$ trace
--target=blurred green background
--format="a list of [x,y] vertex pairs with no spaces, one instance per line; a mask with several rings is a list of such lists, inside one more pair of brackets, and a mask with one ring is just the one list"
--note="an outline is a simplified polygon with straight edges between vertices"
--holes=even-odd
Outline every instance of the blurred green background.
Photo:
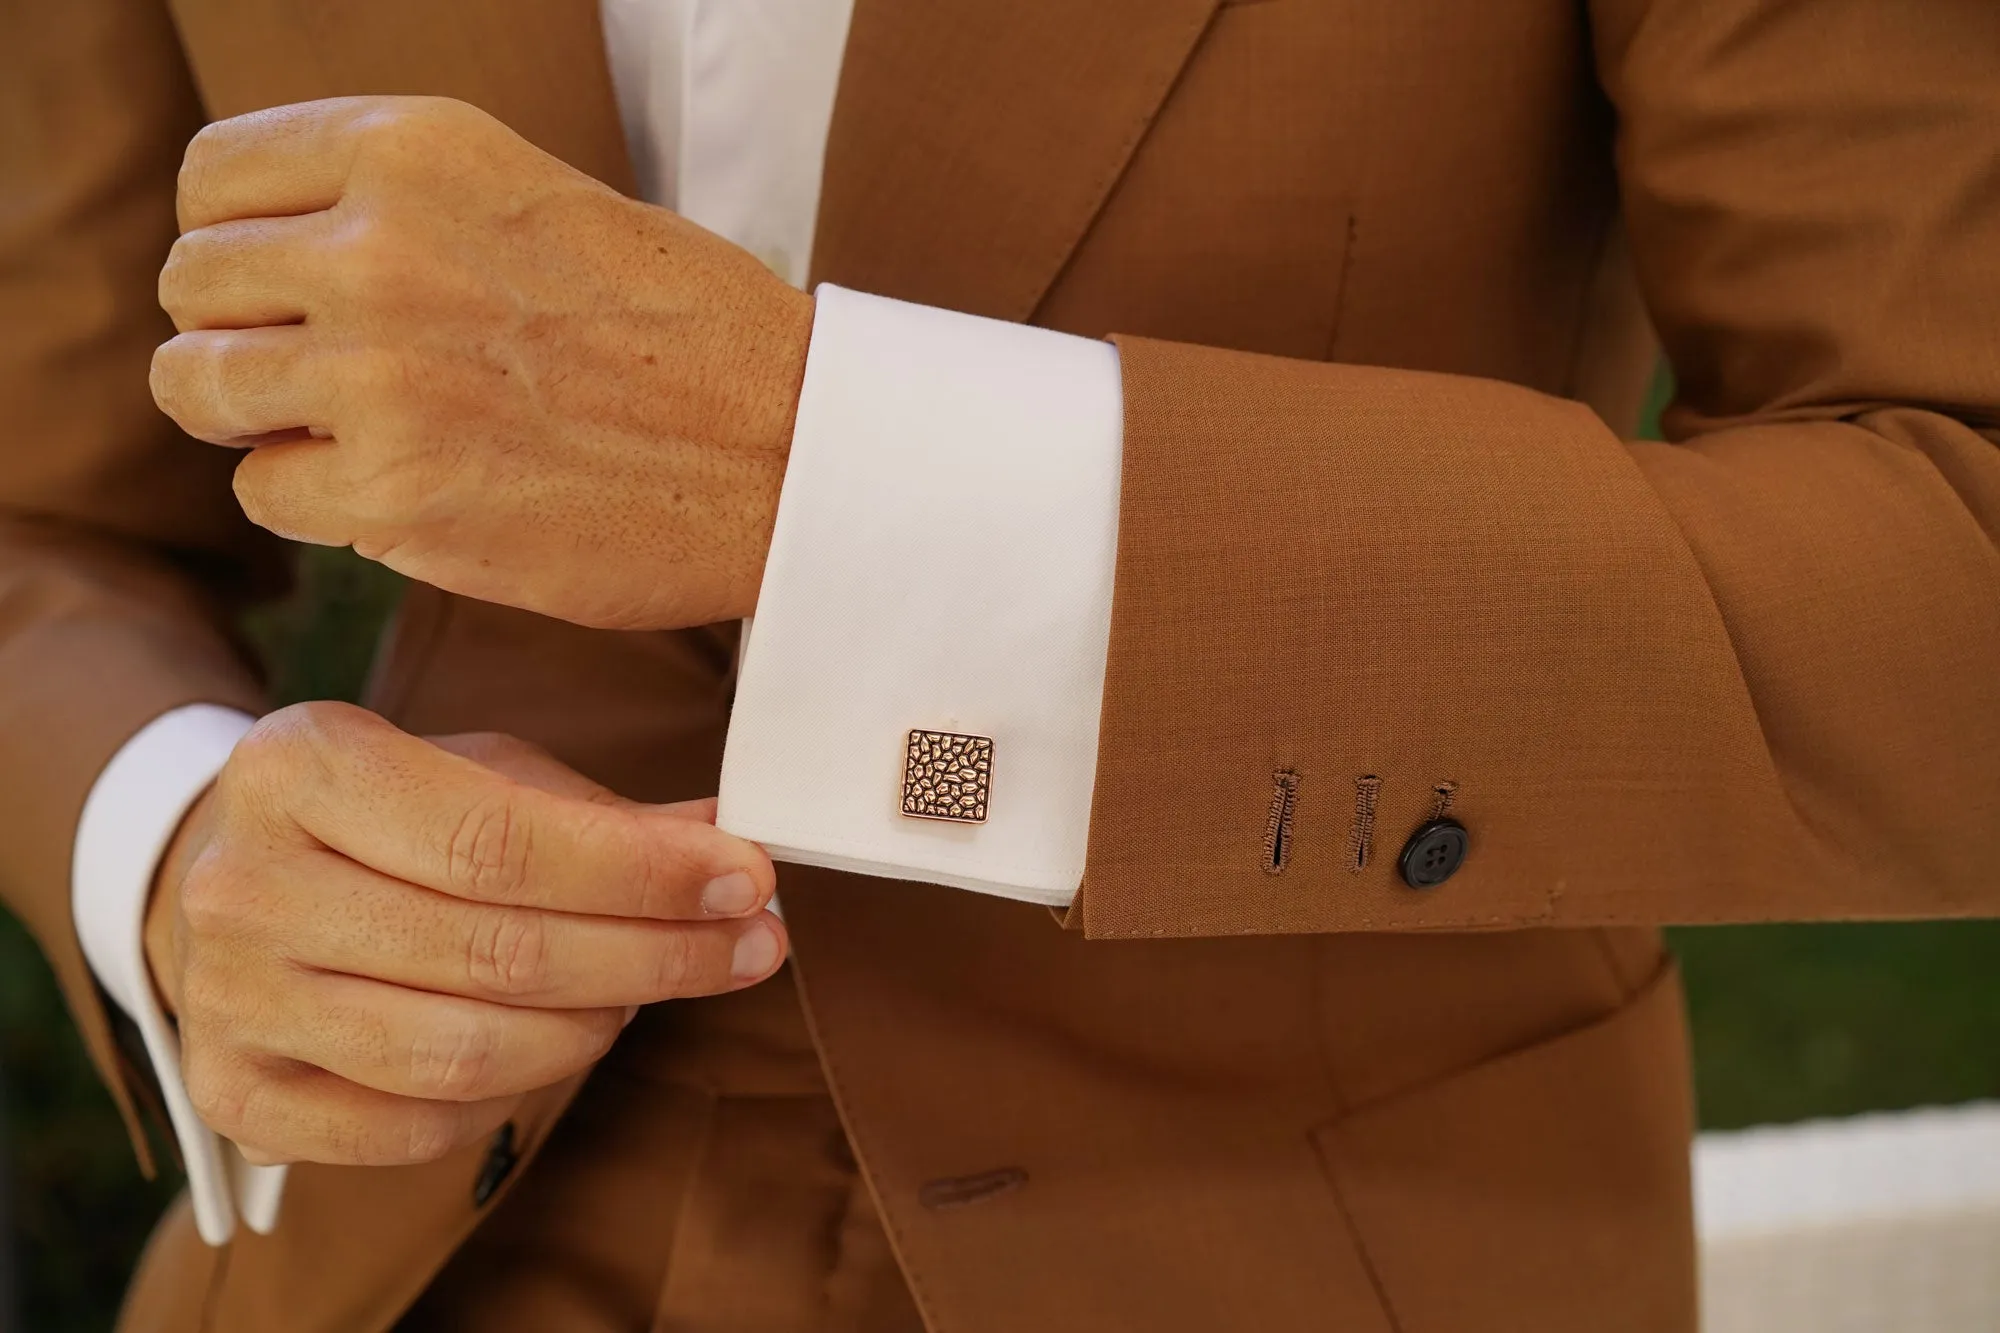
[[[1689,989],[1701,1123],[1718,1128],[2000,1097],[2000,921],[1901,925],[1768,926],[1674,931]],[[136,1172],[115,1111],[93,1077],[45,965],[18,925],[0,912],[0,1056],[22,1328],[37,1333],[96,1333],[109,1327],[121,1290],[151,1223],[179,1185],[171,1177],[148,1185]],[[270,667],[277,699],[354,698],[366,673],[376,628],[398,595],[396,578],[342,551],[308,550],[294,596],[256,616],[248,629]]]

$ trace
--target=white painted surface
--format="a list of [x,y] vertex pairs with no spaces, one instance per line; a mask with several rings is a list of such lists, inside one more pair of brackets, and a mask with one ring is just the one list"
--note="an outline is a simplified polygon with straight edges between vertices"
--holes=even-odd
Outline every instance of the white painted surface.
[[1705,1333],[2000,1333],[2000,1104],[1979,1104],[1702,1136],[1695,1150],[1694,1164]]

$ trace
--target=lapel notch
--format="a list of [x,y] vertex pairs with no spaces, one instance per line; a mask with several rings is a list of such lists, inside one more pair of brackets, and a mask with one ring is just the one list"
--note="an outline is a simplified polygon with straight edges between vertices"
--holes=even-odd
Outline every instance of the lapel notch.
[[1029,319],[1101,207],[1214,15],[1219,0],[857,0],[829,139],[813,266],[814,277],[875,293],[1015,321]]

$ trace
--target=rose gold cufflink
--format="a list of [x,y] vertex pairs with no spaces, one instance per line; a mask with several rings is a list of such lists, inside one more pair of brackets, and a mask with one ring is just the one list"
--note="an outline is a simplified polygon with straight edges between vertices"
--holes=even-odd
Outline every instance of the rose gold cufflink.
[[910,730],[907,735],[901,813],[910,817],[968,823],[984,823],[987,817],[994,747],[992,738],[928,730]]

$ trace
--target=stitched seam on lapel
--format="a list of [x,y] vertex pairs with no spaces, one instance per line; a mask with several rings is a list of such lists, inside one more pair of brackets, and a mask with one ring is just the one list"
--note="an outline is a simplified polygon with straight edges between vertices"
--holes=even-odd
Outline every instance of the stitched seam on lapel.
[[807,1027],[819,1056],[827,1086],[857,1159],[859,1173],[874,1202],[878,1220],[889,1241],[892,1254],[929,1333],[950,1333],[923,1284],[913,1260],[909,1258],[903,1231],[869,1167],[871,1135],[864,1132],[861,1113],[848,1094],[846,1081],[833,1047],[820,1036],[817,1017],[803,966],[795,956],[793,960],[794,984],[798,992]]
[[1159,93],[1119,145],[1104,173],[1094,183],[1076,229],[1064,247],[1062,258],[1014,317],[1031,323],[1072,262],[1079,247],[1095,225],[1116,184],[1128,170],[1133,157],[1179,83],[1220,10],[1225,6],[1222,0],[1209,0],[1196,21],[1188,25],[1183,40],[1175,45],[1179,53],[1169,69],[1149,74],[1149,80],[1164,77]]
[[221,1295],[235,1247],[233,1240],[223,1247],[210,1271],[204,1293],[197,1327],[201,1333],[213,1333],[217,1328],[221,1310]]
[[1358,239],[1358,215],[1350,210],[1346,219],[1344,246],[1337,276],[1331,324],[1322,357],[1327,362],[1335,361],[1347,303],[1351,271]]
[[1375,1259],[1349,1205],[1335,1161],[1322,1145],[1315,1143],[1315,1150],[1320,1159],[1330,1195],[1345,1224],[1355,1256],[1367,1278],[1380,1310],[1392,1333],[1404,1333],[1404,1327],[1395,1310]]
[[1588,932],[1622,1002],[1629,1003],[1643,988],[1646,977],[1635,978],[1628,973],[1619,956],[1607,937],[1607,928],[1597,927]]

